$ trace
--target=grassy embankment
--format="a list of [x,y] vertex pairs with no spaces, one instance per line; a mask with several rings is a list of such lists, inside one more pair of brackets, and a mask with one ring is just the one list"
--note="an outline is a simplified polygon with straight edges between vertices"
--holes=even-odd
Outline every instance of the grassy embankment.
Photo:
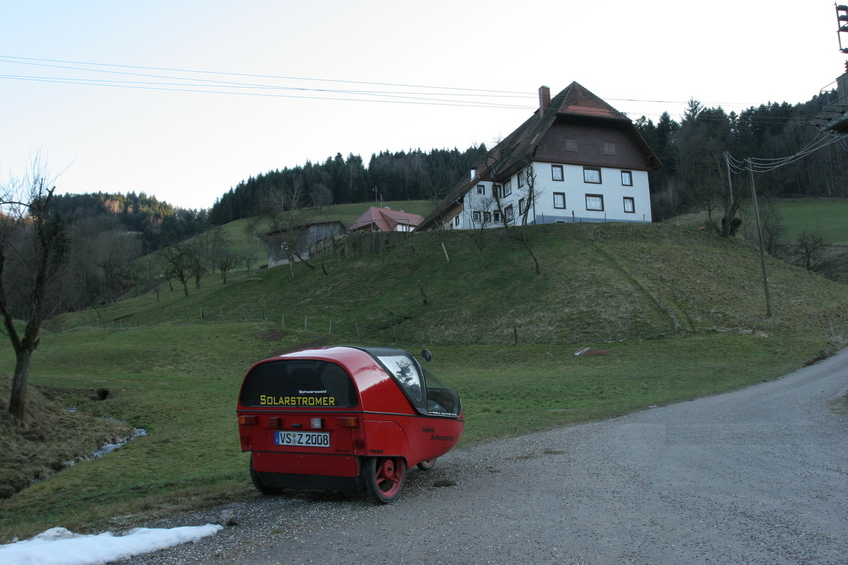
[[[220,501],[255,496],[246,473],[247,459],[238,449],[234,410],[240,378],[252,362],[303,343],[395,344],[414,350],[429,347],[436,355],[430,367],[461,393],[467,410],[466,445],[555,426],[613,416],[655,405],[711,394],[778,377],[831,350],[845,340],[847,288],[777,261],[768,261],[774,316],[766,318],[757,252],[743,244],[673,225],[546,225],[529,231],[544,274],[534,276],[531,261],[521,245],[496,233],[487,234],[483,255],[467,233],[419,234],[380,254],[356,260],[331,255],[324,260],[327,273],[301,265],[269,270],[223,287],[213,274],[186,299],[180,290],[124,300],[100,311],[68,315],[52,325],[34,359],[31,381],[34,385],[111,391],[106,401],[77,401],[84,414],[113,417],[150,432],[106,457],[77,464],[0,503],[0,539],[29,535],[57,524],[78,530],[135,525],[151,517]],[[575,350],[588,346],[612,350],[607,356],[573,356]],[[8,345],[0,346],[0,369],[10,372],[13,359]]]

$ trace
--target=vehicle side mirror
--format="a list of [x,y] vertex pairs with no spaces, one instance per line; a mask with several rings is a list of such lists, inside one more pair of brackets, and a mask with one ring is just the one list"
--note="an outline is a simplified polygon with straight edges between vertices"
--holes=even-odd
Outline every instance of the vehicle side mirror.
[[421,354],[423,359],[428,362],[432,359],[432,357],[431,353],[428,349],[424,349]]

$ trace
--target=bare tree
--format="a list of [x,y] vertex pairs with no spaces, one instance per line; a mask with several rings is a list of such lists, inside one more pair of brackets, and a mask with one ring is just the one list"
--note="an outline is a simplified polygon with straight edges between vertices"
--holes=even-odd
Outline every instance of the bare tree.
[[258,250],[254,249],[250,249],[245,252],[240,258],[244,265],[248,275],[252,274],[253,270],[253,266],[258,260],[259,254]]
[[190,274],[195,280],[195,288],[200,291],[202,278],[208,270],[206,262],[204,260],[204,250],[202,244],[196,241],[186,245],[189,262],[189,268]]
[[232,249],[232,244],[226,230],[219,226],[207,232],[210,242],[209,250],[211,254],[209,258],[214,270],[216,268],[221,271],[222,281],[223,286],[227,284],[227,273],[237,265],[239,258]]
[[[59,216],[52,213],[51,207],[55,186],[40,158],[33,161],[30,173],[21,181],[11,180],[0,191],[0,310],[3,318],[3,332],[9,339],[15,352],[16,360],[8,412],[20,422],[24,420],[31,357],[41,341],[39,335],[42,323],[52,314],[51,309],[59,307],[61,297],[50,297],[51,283],[62,267],[61,255],[65,234],[65,225]],[[26,321],[22,334],[15,323],[16,318]]]
[[[531,161],[525,159],[525,167],[518,172],[519,183],[519,208],[517,216],[513,204],[503,205],[502,195],[500,190],[493,190],[498,210],[504,230],[509,237],[520,242],[531,257],[534,263],[534,271],[536,275],[541,275],[541,270],[538,260],[530,244],[529,232],[527,228],[530,216],[530,212],[535,206],[538,195],[536,174]],[[532,220],[535,222],[535,215]]]
[[193,265],[193,254],[187,245],[181,243],[162,250],[162,257],[164,261],[166,269],[166,275],[169,280],[175,278],[182,284],[185,297],[189,296],[188,286],[188,282],[194,274],[192,269]]
[[151,290],[156,293],[157,303],[159,300],[159,285],[164,280],[165,269],[161,255],[157,254],[151,254],[141,258],[133,263],[134,271],[134,275],[136,282],[136,294],[140,293],[138,287],[141,286],[142,293]]
[[487,243],[486,234],[487,230],[494,225],[493,218],[497,202],[494,194],[478,194],[470,193],[466,199],[472,220],[472,228],[471,232],[473,241],[478,248],[481,266],[485,266],[485,260],[484,251]]
[[135,275],[133,261],[141,255],[141,243],[135,235],[126,232],[113,231],[100,234],[96,239],[100,252],[98,265],[102,278],[102,288],[101,292],[106,293],[109,299],[113,299],[124,293],[132,284]]
[[829,248],[829,244],[822,233],[816,230],[810,231],[805,229],[800,235],[795,245],[795,249],[799,256],[797,262],[802,267],[809,271],[815,271],[820,267],[823,261],[825,251]]

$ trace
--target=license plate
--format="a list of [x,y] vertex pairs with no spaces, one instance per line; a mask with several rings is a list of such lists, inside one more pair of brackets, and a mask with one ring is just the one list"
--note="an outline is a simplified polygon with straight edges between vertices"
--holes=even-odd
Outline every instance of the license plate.
[[275,444],[289,446],[316,447],[330,447],[330,434],[326,432],[291,432],[277,431],[275,434]]

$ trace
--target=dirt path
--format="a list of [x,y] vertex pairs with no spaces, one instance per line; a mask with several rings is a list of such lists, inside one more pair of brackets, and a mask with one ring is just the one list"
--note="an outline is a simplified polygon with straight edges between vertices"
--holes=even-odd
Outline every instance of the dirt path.
[[[133,563],[357,564],[401,563],[604,564],[639,563],[848,564],[848,421],[827,406],[848,391],[848,355],[847,351],[782,379],[740,391],[655,409],[612,420],[511,439],[447,455],[430,474],[412,470],[402,499],[389,506],[375,506],[363,497],[328,494],[304,494],[266,498],[228,508],[239,524],[199,543],[132,559]],[[186,516],[179,525],[216,521],[217,514]],[[454,486],[435,488],[436,481],[456,482]]]

